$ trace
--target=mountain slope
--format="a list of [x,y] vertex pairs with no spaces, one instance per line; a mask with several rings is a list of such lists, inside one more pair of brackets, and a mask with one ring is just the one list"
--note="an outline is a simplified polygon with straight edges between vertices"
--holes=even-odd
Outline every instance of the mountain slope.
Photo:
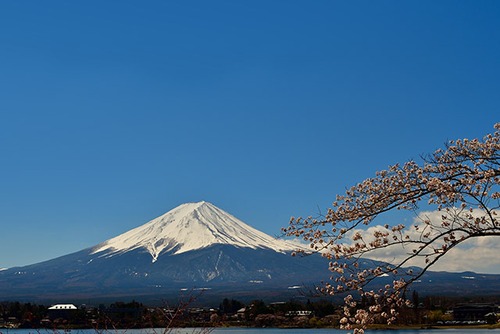
[[202,287],[217,290],[249,291],[254,290],[287,292],[289,286],[328,279],[327,261],[320,256],[304,258],[290,256],[291,252],[301,246],[273,238],[253,228],[226,212],[207,202],[184,204],[145,224],[104,242],[94,247],[44,262],[20,268],[13,268],[0,272],[0,296],[59,298],[63,296],[100,296],[173,294],[184,288],[193,289]]
[[103,252],[106,256],[119,254],[136,249],[145,249],[151,254],[153,262],[157,260],[160,254],[170,252],[174,254],[179,254],[190,251],[205,248],[215,244],[224,244],[255,249],[262,248],[271,249],[278,252],[291,251],[300,247],[289,242],[273,238],[255,229],[233,216],[211,204],[212,203],[204,202],[183,204],[145,224],[107,241],[95,247],[92,252],[93,254]]
[[230,245],[217,244],[202,249],[176,254],[166,254],[151,263],[151,256],[147,251],[135,250],[109,257],[100,257],[89,249],[44,262],[20,268],[13,268],[0,273],[0,294],[2,298],[11,297],[17,299],[54,299],[58,300],[71,299],[115,297],[127,296],[134,298],[153,296],[158,299],[177,296],[181,290],[210,289],[210,294],[216,294],[224,298],[232,290],[232,296],[250,293],[255,297],[271,294],[286,295],[292,291],[288,288],[327,279],[330,275],[325,260],[319,256],[305,258],[295,257],[268,249],[241,248]]

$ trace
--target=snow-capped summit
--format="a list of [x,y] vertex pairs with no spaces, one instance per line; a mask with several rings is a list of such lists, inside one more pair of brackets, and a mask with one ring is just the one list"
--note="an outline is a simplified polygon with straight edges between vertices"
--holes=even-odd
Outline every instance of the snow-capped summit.
[[261,248],[271,249],[278,252],[292,251],[298,248],[296,244],[282,240],[278,240],[262,232],[255,229],[233,216],[210,203],[204,201],[196,203],[189,203],[183,204],[141,226],[106,241],[93,248],[92,254],[103,252],[107,256],[124,253],[133,250],[143,248],[151,254],[154,263],[160,255],[165,253],[178,254],[208,247],[215,244],[224,244],[244,248],[250,248],[254,249]]

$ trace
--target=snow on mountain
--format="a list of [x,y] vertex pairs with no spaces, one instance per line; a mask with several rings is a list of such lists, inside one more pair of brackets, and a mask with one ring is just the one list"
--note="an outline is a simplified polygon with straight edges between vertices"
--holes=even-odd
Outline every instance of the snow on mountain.
[[202,201],[197,203],[189,203],[183,204],[141,226],[106,241],[93,249],[92,254],[103,252],[103,256],[110,256],[141,248],[146,249],[151,255],[154,263],[161,254],[168,252],[179,254],[190,251],[205,248],[215,244],[224,244],[253,249],[262,248],[271,249],[278,252],[293,251],[301,246],[284,240],[279,240],[253,228],[240,220],[210,203]]

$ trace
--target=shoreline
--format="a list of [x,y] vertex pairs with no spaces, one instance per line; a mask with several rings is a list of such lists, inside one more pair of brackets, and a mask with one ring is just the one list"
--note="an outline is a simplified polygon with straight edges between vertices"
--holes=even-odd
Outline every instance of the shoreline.
[[458,329],[492,329],[490,330],[496,329],[500,329],[500,323],[495,324],[491,324],[469,325],[428,325],[424,324],[416,325],[393,325],[389,326],[385,325],[371,325],[367,327],[367,330],[435,330]]
[[[389,326],[385,325],[370,325],[365,329],[369,331],[380,331],[403,330],[442,330],[453,329],[482,330],[486,329],[491,330],[500,329],[500,323],[495,324],[471,325],[427,325],[423,324],[419,325],[393,325]],[[103,329],[99,329],[88,327],[72,327],[50,328],[36,328],[36,330],[41,330],[45,329],[50,330],[62,330],[66,331],[91,330],[101,331]],[[187,328],[242,328],[257,329],[262,327],[248,326],[227,326],[221,325],[219,326],[205,326],[183,327],[185,326],[177,327],[173,327],[178,329]],[[327,326],[321,327],[311,327],[278,326],[274,327],[267,327],[265,328],[288,329],[329,329],[340,330],[340,328]],[[132,328],[115,328],[112,330],[141,330],[150,329],[151,327],[136,327]],[[14,328],[0,327],[0,329],[15,330],[27,330],[31,329],[35,330],[35,328]],[[349,334],[352,330],[344,330]]]

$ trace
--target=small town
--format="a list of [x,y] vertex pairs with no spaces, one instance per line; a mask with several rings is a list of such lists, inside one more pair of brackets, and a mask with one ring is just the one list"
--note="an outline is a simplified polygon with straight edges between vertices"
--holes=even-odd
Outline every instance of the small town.
[[[107,306],[101,304],[97,306],[68,304],[57,304],[49,306],[37,305],[29,303],[9,302],[0,303],[0,328],[23,328],[72,329],[92,329],[101,330],[143,328],[186,327],[270,327],[293,328],[338,328],[343,314],[342,307],[325,300],[304,303],[295,301],[266,303],[261,300],[256,300],[246,305],[236,300],[225,298],[217,308],[184,305],[177,307],[151,307],[135,301],[113,303]],[[490,328],[499,328],[500,304],[491,301],[465,303],[443,297],[425,297],[419,304],[402,311],[395,327],[414,327],[418,328],[476,326]],[[384,321],[378,323],[383,327]]]

